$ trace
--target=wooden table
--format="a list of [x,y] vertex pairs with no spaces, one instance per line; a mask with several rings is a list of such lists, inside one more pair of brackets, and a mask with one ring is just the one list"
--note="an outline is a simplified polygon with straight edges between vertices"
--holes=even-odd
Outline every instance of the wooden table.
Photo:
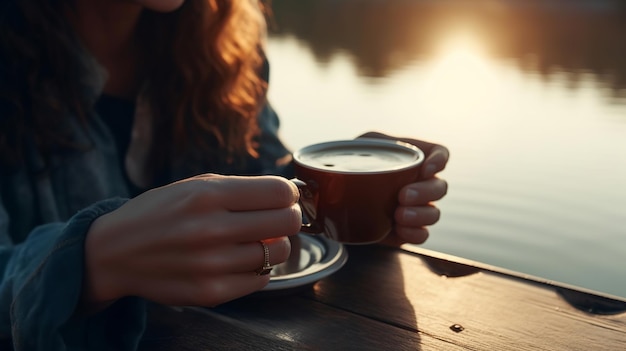
[[141,350],[203,350],[504,350],[565,350],[569,351],[626,350],[626,300],[540,280],[415,247],[391,248],[379,246],[349,247],[349,261],[341,270],[311,287],[285,295],[251,296],[213,308],[150,306],[148,329],[141,345]]

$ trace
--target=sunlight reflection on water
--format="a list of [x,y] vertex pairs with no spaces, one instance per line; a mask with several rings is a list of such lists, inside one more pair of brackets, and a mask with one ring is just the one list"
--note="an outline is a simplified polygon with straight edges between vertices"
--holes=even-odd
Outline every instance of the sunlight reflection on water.
[[268,53],[272,65],[270,99],[281,116],[283,139],[294,149],[320,141],[351,138],[370,130],[437,141],[449,147],[452,156],[448,167],[441,175],[451,184],[448,196],[439,203],[443,213],[441,221],[431,230],[432,236],[424,246],[431,249],[546,278],[626,297],[626,274],[623,269],[626,255],[626,163],[622,160],[626,145],[626,108],[615,89],[615,76],[602,74],[606,70],[562,69],[555,67],[544,73],[541,58],[527,52],[514,57],[496,54],[484,35],[460,24],[438,33],[429,50],[411,56],[401,49],[384,61],[394,69],[363,69],[356,53],[343,49],[328,51],[320,58],[305,37],[285,33],[270,37]]

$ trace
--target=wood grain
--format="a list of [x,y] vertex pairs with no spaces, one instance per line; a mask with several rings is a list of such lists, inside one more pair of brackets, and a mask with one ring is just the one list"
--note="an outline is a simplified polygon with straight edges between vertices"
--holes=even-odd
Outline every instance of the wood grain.
[[[305,290],[282,296],[260,295],[247,297],[215,308],[189,308],[176,309],[155,305],[151,309],[149,329],[142,344],[142,350],[428,350],[626,350],[626,312],[626,301],[617,298],[595,295],[588,292],[472,264],[459,259],[378,246],[349,247],[349,261],[340,271]],[[582,305],[572,304],[564,298],[568,291],[583,294],[566,297]]]

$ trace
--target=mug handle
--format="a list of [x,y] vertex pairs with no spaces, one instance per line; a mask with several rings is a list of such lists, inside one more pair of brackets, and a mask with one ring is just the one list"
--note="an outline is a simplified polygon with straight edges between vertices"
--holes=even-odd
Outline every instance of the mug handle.
[[303,181],[294,177],[290,181],[296,185],[300,193],[299,203],[303,216],[303,220],[301,226],[301,231],[312,234],[319,234],[323,233],[322,227],[319,224],[316,219],[316,195],[314,191],[311,190],[315,188],[315,184],[312,182],[308,185]]

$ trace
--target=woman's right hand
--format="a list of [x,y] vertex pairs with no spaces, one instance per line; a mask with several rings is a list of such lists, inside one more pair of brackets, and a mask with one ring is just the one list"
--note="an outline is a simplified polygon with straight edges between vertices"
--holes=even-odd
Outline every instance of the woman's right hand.
[[213,306],[259,290],[269,282],[269,275],[258,275],[254,272],[264,264],[264,254],[260,239],[270,248],[270,261],[273,266],[286,260],[290,252],[289,236],[299,233],[302,218],[298,202],[299,190],[287,179],[271,176],[249,177],[223,176],[208,174],[191,178],[149,191],[129,201],[118,209],[100,217],[93,223],[87,236],[85,249],[86,271],[83,300],[88,304],[97,305],[114,301],[122,296],[139,296],[162,304]]

